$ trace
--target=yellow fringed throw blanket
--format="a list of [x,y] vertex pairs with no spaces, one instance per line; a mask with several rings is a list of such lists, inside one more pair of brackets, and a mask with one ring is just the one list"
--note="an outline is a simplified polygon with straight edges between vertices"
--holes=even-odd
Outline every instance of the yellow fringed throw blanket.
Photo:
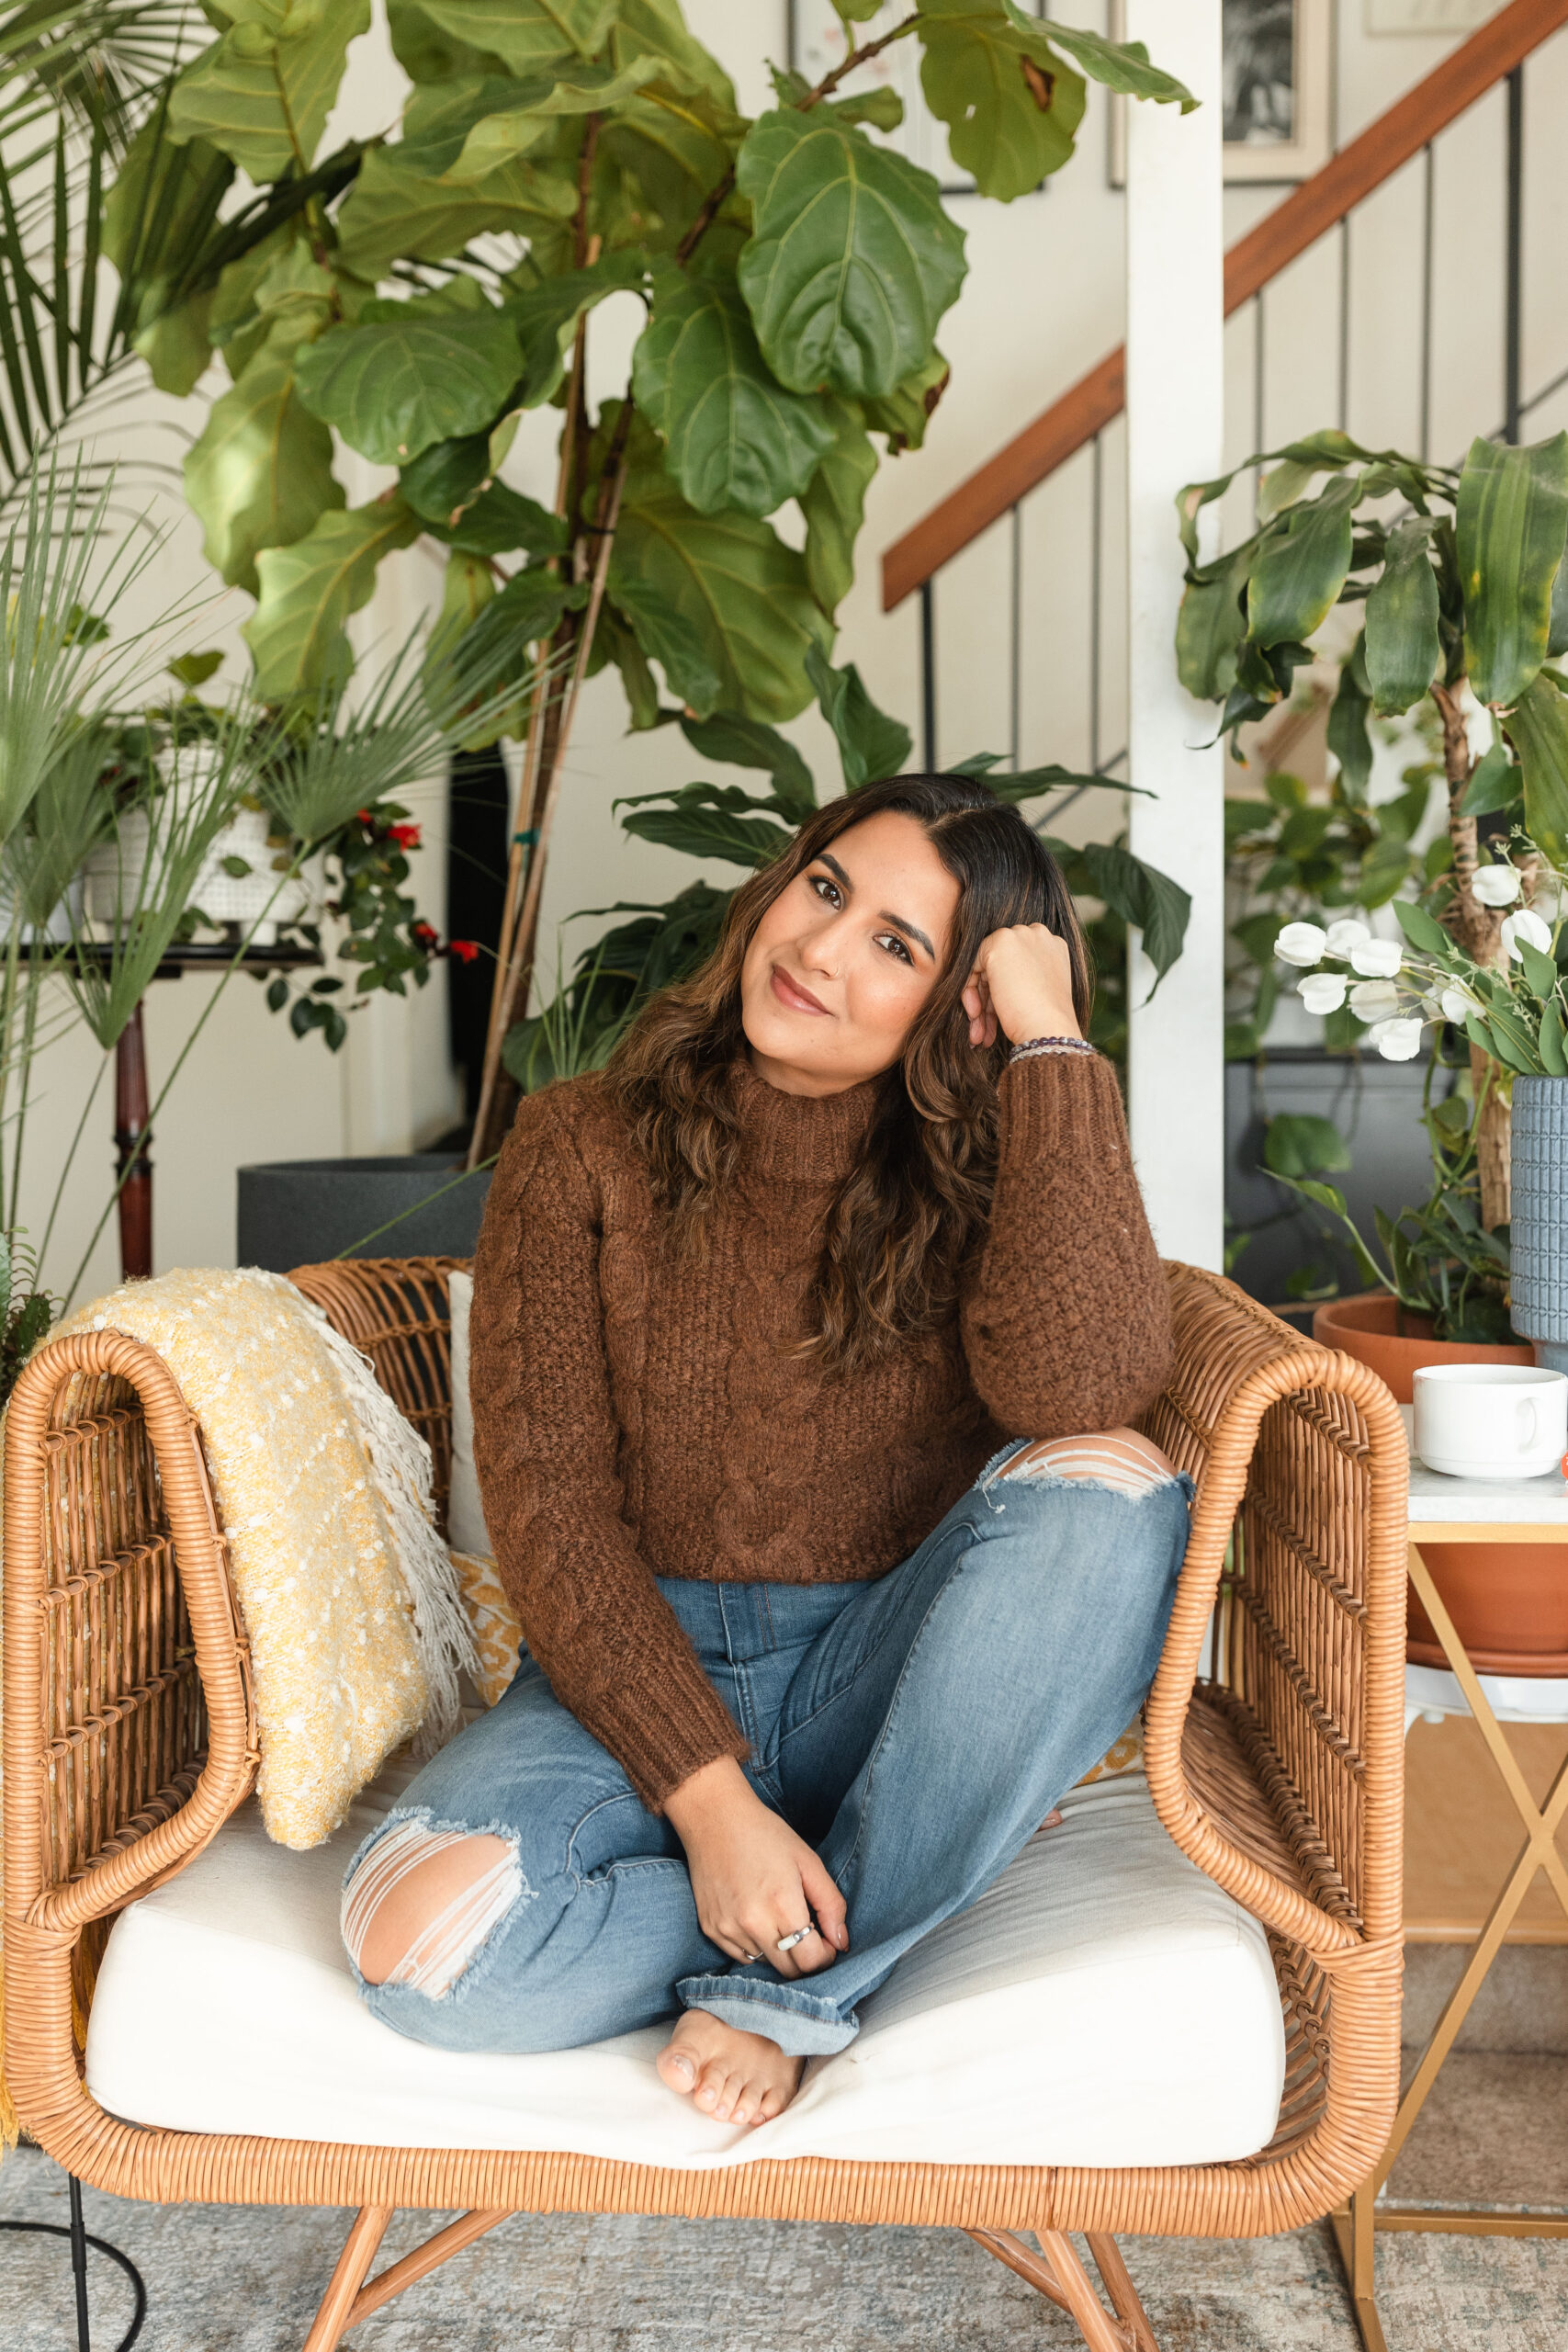
[[[447,1552],[434,1523],[429,1450],[378,1384],[368,1362],[282,1276],[247,1270],[185,1270],[123,1286],[64,1320],[58,1335],[110,1328],[142,1340],[167,1362],[199,1422],[219,1510],[229,1543],[232,1580],[252,1647],[260,1733],[259,1804],[268,1836],[297,1850],[322,1842],[394,1749],[415,1734],[431,1753],[458,1726],[458,1675],[479,1664]],[[0,2086],[0,2135],[12,2120]]]

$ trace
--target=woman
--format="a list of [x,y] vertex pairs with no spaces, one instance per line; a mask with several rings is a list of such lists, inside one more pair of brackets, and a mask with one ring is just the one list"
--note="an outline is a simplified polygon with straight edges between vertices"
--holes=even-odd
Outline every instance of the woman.
[[781,858],[738,891],[711,963],[643,1012],[604,1073],[554,1086],[523,1102],[492,1184],[476,1263],[470,1384],[485,1515],[527,1645],[506,1697],[426,1766],[349,1870],[344,1932],[368,2007],[401,2033],[451,2049],[521,2052],[566,2048],[677,2017],[658,2067],[666,2084],[723,2122],[761,2124],[789,2103],[806,2054],[840,2050],[857,2031],[856,2007],[916,1939],[976,1898],[1134,1715],[1154,1675],[1185,1543],[1190,1484],[1127,1424],[1159,1389],[1168,1363],[1167,1295],[1133,1174],[1113,1072],[1082,1039],[1091,990],[1084,945],[1058,869],[1018,812],[970,779],[912,776],[871,786],[815,814]]

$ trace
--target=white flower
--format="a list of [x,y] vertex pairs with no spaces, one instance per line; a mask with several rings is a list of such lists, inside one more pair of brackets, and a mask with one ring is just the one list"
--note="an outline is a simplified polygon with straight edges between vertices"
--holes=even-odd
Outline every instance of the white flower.
[[1349,1006],[1358,1018],[1370,1023],[1388,1018],[1397,1013],[1399,1006],[1399,990],[1391,979],[1371,979],[1358,982],[1349,991]]
[[1308,922],[1294,922],[1283,926],[1275,942],[1274,954],[1280,959],[1301,967],[1315,966],[1322,959],[1326,944],[1326,933],[1321,926]]
[[1538,914],[1528,909],[1523,909],[1506,920],[1501,926],[1501,936],[1511,958],[1522,961],[1522,945],[1526,944],[1544,953],[1551,948],[1551,933],[1550,927]]
[[1462,1025],[1468,1014],[1476,1009],[1474,1001],[1465,990],[1457,986],[1448,985],[1442,989],[1439,1001],[1442,1016],[1450,1023]]
[[1355,919],[1345,918],[1337,921],[1328,927],[1326,934],[1326,951],[1333,956],[1348,957],[1354,949],[1370,939],[1372,934],[1366,924]]
[[1400,942],[1371,938],[1351,951],[1349,961],[1356,972],[1370,978],[1392,978],[1400,971],[1404,949]]
[[1495,909],[1513,904],[1520,896],[1522,882],[1518,870],[1510,864],[1499,863],[1479,867],[1472,877],[1472,888],[1474,898],[1483,905]]
[[1348,984],[1343,976],[1325,972],[1307,974],[1296,986],[1307,1012],[1316,1015],[1326,1015],[1338,1010],[1345,1001]]
[[1402,1061],[1414,1058],[1420,1049],[1424,1023],[1417,1017],[1384,1020],[1375,1024],[1369,1034],[1382,1057],[1392,1061]]

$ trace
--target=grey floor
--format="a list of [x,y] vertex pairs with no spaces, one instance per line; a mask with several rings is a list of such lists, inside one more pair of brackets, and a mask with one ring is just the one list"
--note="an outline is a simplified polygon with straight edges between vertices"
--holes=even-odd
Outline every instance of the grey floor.
[[[805,2225],[517,2216],[355,2331],[355,2352],[1013,2352],[1077,2346],[1070,2323],[958,2233]],[[141,2344],[151,2352],[298,2352],[347,2227],[347,2213],[314,2209],[141,2206],[87,2192],[88,2228],[119,2245],[141,2267],[152,2301]],[[1164,2352],[1355,2352],[1357,2341],[1326,2227],[1265,2241],[1126,2240],[1123,2248]],[[1416,2201],[1568,2204],[1568,2055],[1459,2051],[1450,2061],[1395,2178],[1400,2194]],[[1562,2352],[1568,2340],[1568,2242],[1406,2234],[1379,2243],[1380,2303],[1392,2352]],[[75,2341],[64,2242],[0,2234],[0,2341],[8,2352],[69,2352]],[[0,2217],[66,2219],[64,2176],[48,2157],[26,2148],[0,2166]],[[120,2274],[93,2260],[95,2352],[113,2352],[130,2315]],[[389,2260],[439,2227],[443,2217],[402,2213],[385,2244]]]

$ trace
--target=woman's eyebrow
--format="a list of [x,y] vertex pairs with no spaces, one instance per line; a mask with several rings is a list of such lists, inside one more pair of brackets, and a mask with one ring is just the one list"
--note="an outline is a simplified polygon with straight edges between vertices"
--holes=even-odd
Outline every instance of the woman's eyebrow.
[[[879,918],[919,944],[934,963],[935,951],[931,942],[919,927],[884,909],[879,914]],[[847,893],[852,894],[854,886],[840,863],[829,852],[818,853],[818,862],[827,866]]]

